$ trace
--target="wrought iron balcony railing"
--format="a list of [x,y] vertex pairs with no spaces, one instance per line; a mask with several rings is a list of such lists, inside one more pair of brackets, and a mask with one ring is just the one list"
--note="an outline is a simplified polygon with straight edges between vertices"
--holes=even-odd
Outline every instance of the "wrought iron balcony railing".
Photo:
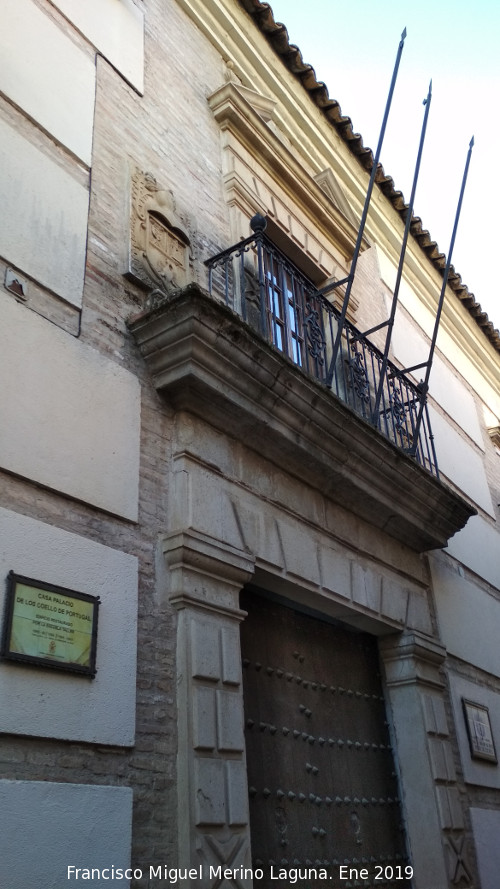
[[[439,474],[424,391],[390,361],[383,362],[383,353],[346,319],[335,361],[332,367],[333,351],[338,329],[340,312],[315,287],[299,269],[259,230],[253,235],[206,261],[209,272],[209,291],[222,299],[271,344],[305,372],[330,388],[334,394],[391,441],[438,478]],[[417,421],[423,407],[422,420]]]

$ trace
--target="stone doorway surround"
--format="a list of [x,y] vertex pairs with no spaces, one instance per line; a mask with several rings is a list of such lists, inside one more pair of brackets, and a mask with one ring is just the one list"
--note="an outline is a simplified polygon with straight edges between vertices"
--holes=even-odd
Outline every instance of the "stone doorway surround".
[[[239,606],[239,590],[249,582],[379,636],[412,863],[415,889],[445,889],[470,886],[463,817],[451,754],[441,670],[445,652],[434,636],[426,576],[419,553],[445,545],[449,537],[463,526],[473,510],[455,493],[439,482],[263,341],[233,313],[190,284],[129,324],[151,373],[154,386],[176,411],[173,438],[172,476],[169,487],[172,509],[163,551],[169,570],[171,604],[178,610],[177,662],[179,734],[178,761],[179,867],[204,867],[202,883],[192,879],[197,889],[249,885],[238,875],[239,867],[250,867],[250,840],[244,739],[239,623],[246,616]],[[232,869],[235,877],[228,881],[217,876],[218,866]]]
[[[171,602],[178,611],[177,664],[179,729],[178,760],[179,867],[202,868],[203,880],[193,879],[192,886],[214,889],[222,884],[216,872],[219,867],[232,869],[235,878],[223,882],[223,886],[250,887],[251,880],[242,878],[240,868],[251,868],[251,846],[243,722],[243,701],[239,625],[246,615],[239,607],[239,591],[254,575],[256,559],[249,553],[189,529],[168,535],[164,541],[164,554],[171,572]],[[467,857],[463,816],[458,794],[445,709],[444,684],[440,670],[445,654],[441,645],[424,634],[407,629],[395,635],[393,627],[384,627],[390,633],[379,638],[379,648],[385,672],[386,691],[408,836],[415,889],[444,889],[471,886],[471,869]]]

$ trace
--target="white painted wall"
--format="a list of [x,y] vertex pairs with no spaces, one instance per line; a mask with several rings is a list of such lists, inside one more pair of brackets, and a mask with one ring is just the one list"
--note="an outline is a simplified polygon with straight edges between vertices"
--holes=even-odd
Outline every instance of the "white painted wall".
[[500,869],[500,811],[493,809],[470,808],[470,812],[479,872],[481,889],[498,889]]
[[0,467],[108,511],[132,520],[137,519],[138,499],[140,417],[140,386],[135,376],[105,356],[77,340],[17,302],[7,293],[0,297],[0,412],[2,419],[2,434],[0,438]]
[[500,759],[500,694],[456,675],[449,674],[449,678],[452,702],[462,765],[465,781],[472,784],[500,789],[500,768],[493,763],[486,761],[472,758],[471,756],[462,704],[462,697],[487,707],[489,711],[491,726],[497,755]]
[[438,414],[436,410],[429,406],[429,413],[439,469],[441,474],[445,476],[456,485],[490,516],[495,516],[482,456],[468,441],[461,436],[442,415]]
[[54,4],[96,48],[139,92],[143,93],[144,53],[144,12],[131,0],[58,0],[51,0]]
[[[500,416],[500,389],[494,380],[495,374],[493,368],[489,380],[482,369],[481,364],[475,361],[473,341],[471,337],[470,343],[471,351],[468,355],[464,348],[459,348],[450,334],[446,331],[444,323],[441,323],[437,342],[438,350],[444,354],[460,374],[479,395],[482,400],[496,416]],[[401,284],[399,299],[400,303],[409,313],[430,340],[433,332],[435,317],[424,305],[418,291],[414,291],[404,279]],[[377,253],[382,278],[392,291],[394,286],[396,273],[396,267],[377,244]],[[481,340],[482,335],[478,328],[473,335]],[[426,353],[418,360],[426,360],[428,356],[428,347]],[[447,293],[447,299],[457,299],[453,294]],[[395,319],[399,322],[400,309]],[[435,385],[431,376],[431,386]],[[413,342],[408,344],[413,348]],[[436,302],[438,297],[436,290]]]
[[434,356],[429,384],[432,397],[455,421],[484,452],[484,439],[474,398],[465,386],[438,355]]
[[94,61],[82,52],[32,0],[2,0],[2,26],[0,30],[0,91],[11,101],[23,110],[58,141],[90,167],[91,159],[96,70]]
[[457,564],[443,555],[430,553],[429,559],[436,604],[437,616],[441,638],[449,653],[494,675],[500,676],[500,666],[498,632],[500,613],[500,601],[460,575]]
[[[437,354],[434,358],[430,379],[430,395],[480,447],[484,450],[484,443],[476,407],[472,396],[465,386]],[[392,339],[392,345],[396,359],[405,367],[411,367],[428,360],[430,344],[419,332],[417,327],[404,315],[403,311],[399,311],[396,316]],[[424,379],[425,369],[412,373],[416,380]],[[390,313],[390,306],[387,302],[387,312]]]
[[[14,781],[0,780],[0,884],[3,889],[55,889],[69,885],[82,885],[82,880],[67,880],[67,868],[69,864],[82,868],[130,867],[130,857],[132,809],[132,790],[127,787],[80,785],[65,783]],[[113,884],[108,879],[83,882],[97,889],[105,889]],[[119,880],[118,885],[126,889],[130,886],[130,880]]]
[[84,276],[89,195],[88,188],[0,118],[0,191],[3,199],[0,217],[0,254],[6,261],[75,306],[81,307]]
[[134,743],[135,717],[137,623],[137,561],[135,557],[0,507],[0,616],[4,614],[5,580],[10,569],[18,574],[100,597],[97,649],[97,674],[96,679],[0,660],[0,732],[127,746]]
[[470,519],[464,529],[455,535],[448,543],[447,552],[495,587],[500,590],[500,531],[486,522],[483,518],[477,516]]

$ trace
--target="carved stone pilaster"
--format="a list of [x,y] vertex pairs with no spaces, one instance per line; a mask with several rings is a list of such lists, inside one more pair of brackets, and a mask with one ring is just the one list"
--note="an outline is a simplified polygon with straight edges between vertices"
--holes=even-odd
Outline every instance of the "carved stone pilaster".
[[165,537],[164,552],[171,576],[171,602],[178,610],[177,668],[179,732],[178,762],[179,866],[201,869],[202,877],[195,880],[197,889],[220,885],[217,868],[230,868],[235,878],[226,882],[240,888],[249,884],[238,875],[242,867],[250,867],[250,841],[246,767],[243,731],[243,707],[239,623],[245,614],[239,607],[238,598],[241,587],[253,575],[253,559],[245,552],[193,531],[180,531]]
[[[447,651],[437,642],[415,632],[383,638],[380,645],[394,729],[410,848],[411,862],[414,868],[414,889],[446,889],[450,887],[469,887],[471,870],[468,862],[463,813],[460,800],[446,714],[444,695],[445,685],[441,670]],[[435,807],[429,808],[429,799],[435,799]]]

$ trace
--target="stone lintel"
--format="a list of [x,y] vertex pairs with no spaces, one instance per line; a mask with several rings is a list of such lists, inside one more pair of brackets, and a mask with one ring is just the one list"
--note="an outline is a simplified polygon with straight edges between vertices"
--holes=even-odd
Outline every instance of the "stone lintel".
[[389,687],[413,684],[418,684],[443,689],[444,683],[440,670],[446,656],[446,650],[440,643],[417,633],[413,632],[387,636],[379,641],[379,647],[380,653],[385,666],[386,682]]
[[150,371],[156,388],[178,409],[189,411],[252,448],[394,538],[420,552],[445,546],[449,538],[464,526],[474,511],[464,500],[400,450],[316,380],[312,379],[250,328],[235,313],[193,284],[168,298],[156,308],[133,319],[129,324]]

